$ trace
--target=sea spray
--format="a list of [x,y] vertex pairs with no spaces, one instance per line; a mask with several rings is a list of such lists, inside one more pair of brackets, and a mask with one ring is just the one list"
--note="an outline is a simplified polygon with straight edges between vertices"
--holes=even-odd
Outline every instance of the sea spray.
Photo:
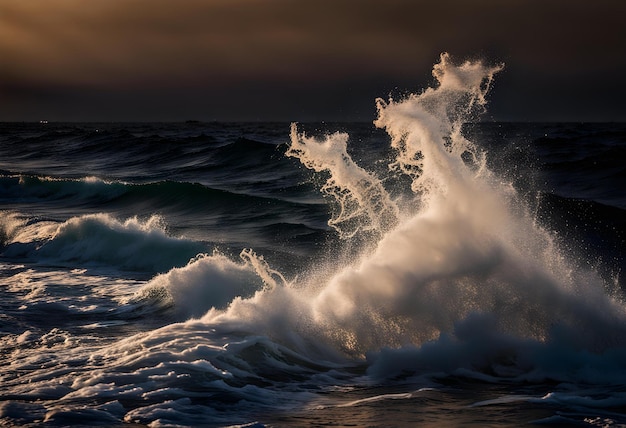
[[332,227],[345,239],[352,238],[360,232],[367,232],[384,233],[397,224],[398,211],[390,196],[376,177],[357,165],[350,157],[347,152],[348,135],[344,133],[336,133],[329,136],[322,142],[302,134],[298,134],[296,124],[291,125],[291,143],[286,155],[298,158],[305,166],[317,172],[326,172],[329,176],[326,182],[321,189],[323,193],[334,198],[337,205],[335,213],[328,223]]
[[[445,53],[433,71],[439,85],[400,101],[378,102],[377,126],[385,128],[398,155],[390,165],[391,174],[399,172],[410,176],[417,209],[399,218],[396,227],[381,230],[375,251],[338,272],[316,297],[312,304],[315,322],[323,325],[337,345],[349,353],[359,354],[386,346],[418,345],[455,332],[455,326],[473,314],[487,314],[500,333],[542,341],[548,340],[558,329],[580,345],[597,349],[623,342],[624,322],[623,310],[603,294],[600,280],[593,273],[576,271],[560,254],[549,234],[537,226],[510,185],[501,183],[486,167],[484,157],[461,133],[463,123],[476,117],[484,108],[486,95],[494,76],[502,67],[473,62],[455,65]],[[354,164],[344,149],[347,136],[335,133],[323,141],[315,141],[297,133],[293,125],[291,154],[299,157],[304,165],[317,171],[328,170],[331,177],[324,189],[331,188],[341,207],[339,219],[367,213],[368,225],[381,224],[371,220],[378,213],[400,213],[380,181]],[[369,182],[367,189],[376,189],[376,197],[371,200],[353,183]],[[601,334],[611,326],[619,331]],[[346,200],[359,201],[351,206]]]
[[19,215],[19,213],[8,211],[0,211],[0,249],[13,241],[18,231],[23,228],[28,221]]
[[[453,65],[448,54],[442,54],[439,63],[433,67],[433,76],[438,80],[438,87],[429,88],[420,94],[412,94],[400,102],[377,100],[378,118],[374,123],[379,127],[385,128],[391,139],[391,146],[397,150],[397,158],[389,167],[399,170],[413,179],[413,190],[417,192],[433,190],[437,187],[448,185],[451,179],[455,178],[460,182],[466,182],[467,178],[455,176],[468,171],[463,165],[464,156],[470,155],[475,162],[477,152],[471,143],[462,136],[461,127],[467,121],[473,119],[484,110],[486,103],[486,96],[494,76],[503,66],[486,66],[479,62],[466,62],[459,66]],[[485,165],[482,155],[480,164]]]

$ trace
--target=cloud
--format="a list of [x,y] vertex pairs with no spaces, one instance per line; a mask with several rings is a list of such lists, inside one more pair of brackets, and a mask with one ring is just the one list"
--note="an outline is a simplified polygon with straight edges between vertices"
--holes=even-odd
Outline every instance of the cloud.
[[[134,83],[155,80],[172,80],[205,76],[225,79],[253,75],[284,77],[293,76],[305,78],[332,76],[353,73],[363,66],[372,73],[388,71],[401,72],[412,59],[423,54],[432,24],[427,20],[419,24],[419,14],[406,2],[337,1],[302,2],[283,0],[164,1],[160,0],[95,0],[88,3],[81,0],[58,0],[34,1],[7,0],[2,5],[3,21],[0,27],[0,52],[7,62],[5,73],[45,83],[69,81],[78,84]],[[398,14],[404,8],[414,19]]]
[[508,75],[526,80],[517,87],[530,86],[539,79],[558,79],[565,74],[573,85],[618,75],[626,69],[626,57],[622,54],[626,41],[621,21],[626,12],[626,2],[598,0],[592,3],[573,0],[478,0],[470,2],[454,0],[425,1],[405,0],[176,0],[1,0],[0,5],[0,97],[27,108],[28,101],[40,97],[54,99],[53,93],[79,91],[82,102],[88,102],[86,95],[104,91],[123,94],[127,100],[134,91],[138,97],[148,91],[177,92],[181,98],[200,91],[207,96],[237,92],[243,103],[247,93],[271,93],[286,88],[309,86],[319,93],[347,86],[362,88],[372,81],[376,90],[404,85],[413,90],[429,83],[430,69],[442,51],[447,51],[457,58],[482,56],[493,62],[506,62]]

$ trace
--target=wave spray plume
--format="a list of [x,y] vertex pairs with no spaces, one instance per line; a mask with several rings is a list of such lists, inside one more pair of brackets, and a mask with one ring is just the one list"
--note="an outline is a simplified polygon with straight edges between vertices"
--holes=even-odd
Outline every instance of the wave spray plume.
[[[356,166],[345,152],[346,135],[334,134],[318,142],[292,129],[292,155],[299,157],[303,164],[317,171],[328,170],[331,176],[325,187],[333,195],[339,195],[340,215],[334,222],[367,212],[368,227],[395,224],[387,230],[382,229],[374,251],[336,274],[313,301],[313,317],[344,351],[358,354],[388,346],[417,345],[462,331],[463,323],[483,317],[491,321],[472,325],[488,326],[498,333],[545,342],[558,333],[581,346],[598,349],[624,342],[624,310],[604,294],[601,281],[595,274],[577,269],[561,256],[549,233],[537,226],[510,185],[503,183],[486,168],[484,155],[460,133],[463,123],[476,118],[484,109],[487,93],[494,76],[503,66],[487,66],[480,62],[466,62],[455,66],[446,53],[432,71],[439,85],[399,101],[377,101],[378,118],[374,123],[388,132],[397,157],[389,166],[390,174],[402,173],[411,178],[412,211],[395,204],[380,180]],[[370,199],[360,188],[375,189],[375,197]],[[391,218],[398,221],[384,222],[379,218]],[[350,206],[345,200],[358,201]],[[369,183],[360,187],[354,183]]]

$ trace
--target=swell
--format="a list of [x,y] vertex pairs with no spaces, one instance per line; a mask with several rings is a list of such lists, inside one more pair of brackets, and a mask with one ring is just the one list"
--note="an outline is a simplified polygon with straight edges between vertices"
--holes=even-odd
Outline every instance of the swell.
[[[267,161],[275,162],[277,145],[285,142],[284,136],[280,140],[276,135],[276,127],[272,132],[261,127],[253,128],[245,124],[205,124],[184,127],[179,124],[86,124],[81,126],[74,124],[55,124],[38,129],[24,125],[20,133],[20,124],[3,124],[0,129],[6,126],[11,128],[0,136],[0,169],[33,175],[50,175],[80,178],[86,169],[96,176],[123,181],[154,181],[174,178],[174,181],[190,181],[179,177],[190,173],[209,172],[216,169],[239,166],[245,168],[245,159],[257,166],[264,166]],[[1,159],[11,159],[10,163],[4,163]]]
[[[167,181],[143,184],[104,181],[91,177],[76,180],[22,175],[0,176],[0,205],[12,205],[12,211],[3,211],[0,223],[0,253],[6,257],[26,259],[39,262],[117,267],[122,270],[162,272],[176,266],[182,266],[199,253],[218,247],[227,252],[237,252],[250,245],[265,253],[270,260],[290,274],[295,274],[296,266],[308,263],[312,255],[321,251],[318,243],[332,239],[326,224],[326,206],[322,203],[304,203],[229,192],[194,183]],[[36,213],[41,205],[47,207],[41,216]]]
[[[324,211],[323,204],[306,201],[300,204],[295,197],[285,200],[274,197],[266,197],[234,192],[208,187],[199,183],[180,182],[168,180],[142,184],[127,183],[116,181],[107,181],[92,177],[72,179],[24,175],[1,175],[0,180],[0,202],[8,205],[18,203],[22,205],[45,203],[65,207],[84,207],[97,211],[103,208],[123,212],[149,214],[158,212],[182,215],[224,215],[226,221],[238,221],[254,211],[253,217],[259,220],[265,217],[275,217],[278,221],[291,222],[288,218],[299,220],[313,228],[321,227]],[[254,209],[263,206],[263,215]]]
[[587,199],[626,210],[626,199],[623,193],[622,184],[626,176],[626,166],[622,160],[626,155],[626,125],[613,123],[602,124],[594,123],[535,123],[531,124],[517,123],[473,123],[464,125],[464,132],[468,137],[486,150],[489,168],[505,179],[510,180],[523,194],[537,190],[548,193],[554,193],[566,198]]

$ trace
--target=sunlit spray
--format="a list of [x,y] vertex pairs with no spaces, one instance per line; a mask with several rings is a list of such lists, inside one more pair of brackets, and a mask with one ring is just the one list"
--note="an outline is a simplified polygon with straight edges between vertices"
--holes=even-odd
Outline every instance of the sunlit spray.
[[[251,332],[268,337],[304,354],[360,356],[388,347],[418,346],[445,338],[510,337],[544,343],[554,341],[578,348],[597,349],[623,344],[626,323],[623,308],[604,293],[602,281],[595,273],[579,269],[565,258],[549,232],[540,227],[513,187],[487,168],[484,153],[462,135],[463,123],[476,119],[485,109],[487,91],[502,65],[488,66],[479,61],[454,64],[446,53],[434,67],[436,86],[400,100],[377,101],[378,117],[374,123],[387,131],[395,156],[389,163],[386,178],[359,166],[348,154],[349,135],[337,132],[320,139],[300,133],[296,124],[291,127],[291,143],[287,153],[327,180],[320,188],[335,204],[329,224],[351,250],[349,258],[336,256],[337,263],[328,263],[288,280],[251,251],[242,252],[242,262],[231,262],[219,255],[208,256],[162,278],[161,287],[181,300],[177,305],[218,330]],[[212,292],[188,303],[184,298],[196,288],[210,287],[216,272],[225,279],[218,288],[233,298],[229,303],[221,297],[217,305]],[[408,194],[396,199],[387,179],[400,174],[410,180]],[[354,253],[352,243],[363,243],[361,252]],[[236,285],[243,280],[249,285]]]
[[594,331],[603,325],[623,318],[622,310],[604,296],[599,279],[594,274],[578,272],[562,258],[549,234],[537,226],[533,217],[526,212],[512,187],[502,182],[487,169],[484,155],[462,135],[462,125],[482,112],[494,76],[503,65],[489,66],[479,62],[465,62],[456,66],[445,53],[433,71],[438,86],[400,100],[377,101],[378,117],[375,123],[389,134],[397,158],[389,165],[389,174],[404,174],[410,177],[415,210],[408,213],[395,204],[380,179],[358,167],[346,152],[347,135],[334,133],[321,142],[300,133],[292,125],[290,155],[298,157],[304,165],[316,171],[328,170],[330,177],[323,190],[335,197],[340,208],[330,224],[342,231],[343,219],[362,218],[364,226],[380,230],[375,250],[337,273],[312,302],[313,317],[344,350],[360,353],[385,346],[417,345],[453,332],[469,316],[482,315],[490,317],[493,326],[498,332],[545,341],[557,326],[572,330],[571,338],[593,342],[584,345],[595,346],[616,340],[620,335]]

